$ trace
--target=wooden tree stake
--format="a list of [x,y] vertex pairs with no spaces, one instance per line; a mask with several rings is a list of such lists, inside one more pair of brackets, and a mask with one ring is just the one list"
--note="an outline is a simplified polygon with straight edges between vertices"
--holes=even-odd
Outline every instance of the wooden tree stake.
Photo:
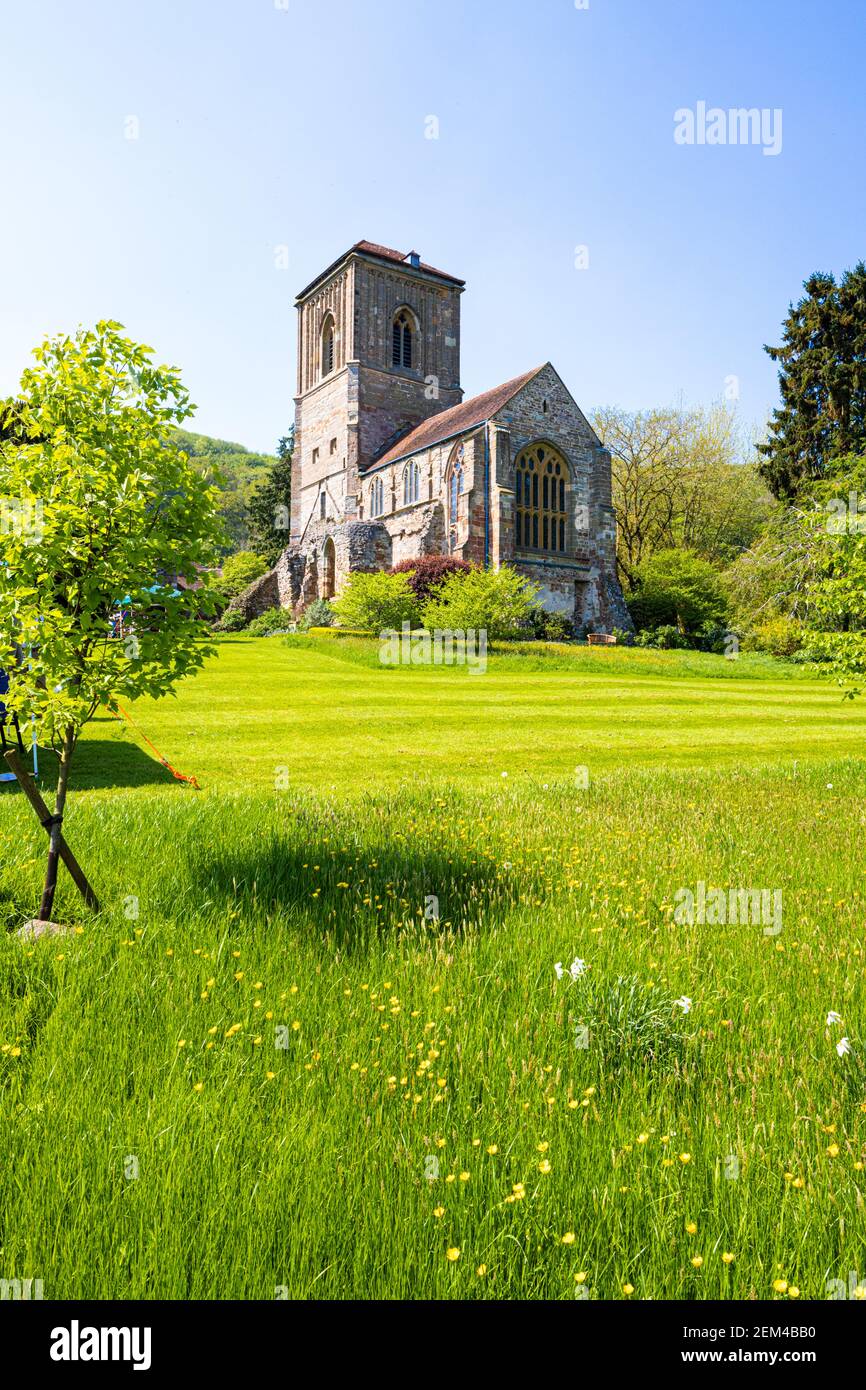
[[19,759],[17,752],[13,749],[6,752],[4,758],[17,779],[34,810],[40,822],[52,838],[52,842],[88,906],[98,911],[100,903],[61,832],[60,828],[53,824],[52,816],[32,779]]

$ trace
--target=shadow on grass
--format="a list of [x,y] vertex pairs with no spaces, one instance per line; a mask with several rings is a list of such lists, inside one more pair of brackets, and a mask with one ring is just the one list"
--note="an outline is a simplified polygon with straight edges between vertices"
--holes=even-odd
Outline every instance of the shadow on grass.
[[[78,791],[152,785],[171,785],[174,781],[172,775],[157,760],[131,741],[114,739],[88,739],[84,737],[77,746],[73,758],[70,785],[70,796]],[[52,805],[58,770],[58,758],[52,750],[40,748],[38,755],[39,774],[37,784],[44,799]],[[4,783],[0,788],[0,796],[21,794],[17,783]],[[33,771],[29,753],[24,764],[28,772]]]
[[386,827],[372,827],[363,848],[346,849],[334,848],[334,824],[324,815],[314,824],[308,815],[282,833],[266,827],[255,846],[226,844],[187,847],[187,874],[203,896],[228,908],[240,909],[247,919],[263,921],[289,916],[327,932],[344,946],[407,929],[412,924],[430,936],[495,922],[513,907],[513,891],[495,866],[477,862],[451,844],[423,851],[411,846],[402,851],[394,842],[379,838]]

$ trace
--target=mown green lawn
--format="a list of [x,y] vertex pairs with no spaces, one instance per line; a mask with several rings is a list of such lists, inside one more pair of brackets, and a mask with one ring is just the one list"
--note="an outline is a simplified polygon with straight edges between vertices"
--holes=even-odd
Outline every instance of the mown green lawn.
[[[67,831],[105,904],[99,917],[86,913],[64,881],[54,915],[81,928],[74,936],[24,945],[9,932],[0,947],[0,1278],[42,1278],[45,1297],[384,1298],[827,1298],[828,1279],[866,1279],[866,1057],[864,1053],[864,704],[842,702],[835,687],[770,661],[614,650],[492,656],[487,673],[379,668],[374,645],[351,639],[236,639],[170,702],[139,702],[132,715],[174,765],[200,778],[201,794],[174,784],[113,721],[98,720],[82,749]],[[0,795],[0,915],[10,930],[37,906],[45,836],[15,792]],[[674,920],[678,890],[700,884],[782,892],[783,928]],[[567,967],[577,956],[587,969],[573,981]]]
[[[859,755],[866,745],[866,705],[845,703],[833,683],[804,676],[798,668],[745,654],[736,663],[714,655],[636,650],[552,648],[545,657],[490,654],[487,673],[471,675],[465,668],[384,667],[378,663],[378,644],[347,638],[296,639],[235,637],[223,641],[205,676],[184,684],[177,699],[138,702],[132,717],[174,766],[196,776],[205,790],[272,789],[278,776],[301,789],[369,794],[441,779],[462,787],[491,788],[503,772],[516,779],[570,778],[576,766],[588,767],[591,775],[628,766],[667,768],[759,765],[768,761]],[[95,722],[78,755],[77,777],[87,786],[120,788],[169,782],[128,726],[105,714]]]

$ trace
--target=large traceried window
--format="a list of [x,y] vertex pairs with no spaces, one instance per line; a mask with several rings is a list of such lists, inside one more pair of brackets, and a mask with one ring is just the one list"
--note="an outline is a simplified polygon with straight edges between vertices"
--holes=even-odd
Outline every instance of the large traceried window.
[[464,489],[464,447],[461,443],[456,452],[451,467],[448,489],[448,514],[449,546],[451,550],[455,550],[457,543],[459,507],[459,499]]
[[382,478],[376,478],[371,482],[370,495],[370,513],[373,518],[382,515],[384,511],[384,490]]
[[321,373],[324,378],[334,370],[335,360],[335,323],[332,315],[328,314],[325,319],[322,327],[321,346]]
[[392,365],[412,368],[415,364],[414,340],[415,326],[412,316],[408,310],[403,309],[396,314],[393,322],[392,339]]
[[515,546],[518,550],[562,554],[567,552],[569,539],[568,508],[568,466],[562,456],[548,444],[533,444],[518,455],[515,470]]
[[410,462],[405,466],[403,477],[403,505],[411,505],[418,502],[420,498],[420,465],[416,462]]

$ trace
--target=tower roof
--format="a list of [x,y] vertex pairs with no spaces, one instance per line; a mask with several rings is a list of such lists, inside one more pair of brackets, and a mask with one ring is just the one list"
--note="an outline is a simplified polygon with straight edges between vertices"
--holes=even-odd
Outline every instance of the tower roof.
[[354,254],[376,259],[394,264],[399,264],[408,271],[419,271],[426,275],[435,277],[461,287],[465,285],[465,281],[421,261],[416,252],[405,253],[365,240],[357,242],[342,254],[297,294],[296,299],[301,300],[324,279],[330,275],[346,260]]
[[371,464],[371,469],[405,458],[421,450],[466,432],[490,419],[524,386],[541,370],[540,366],[471,399],[432,416],[411,430]]

